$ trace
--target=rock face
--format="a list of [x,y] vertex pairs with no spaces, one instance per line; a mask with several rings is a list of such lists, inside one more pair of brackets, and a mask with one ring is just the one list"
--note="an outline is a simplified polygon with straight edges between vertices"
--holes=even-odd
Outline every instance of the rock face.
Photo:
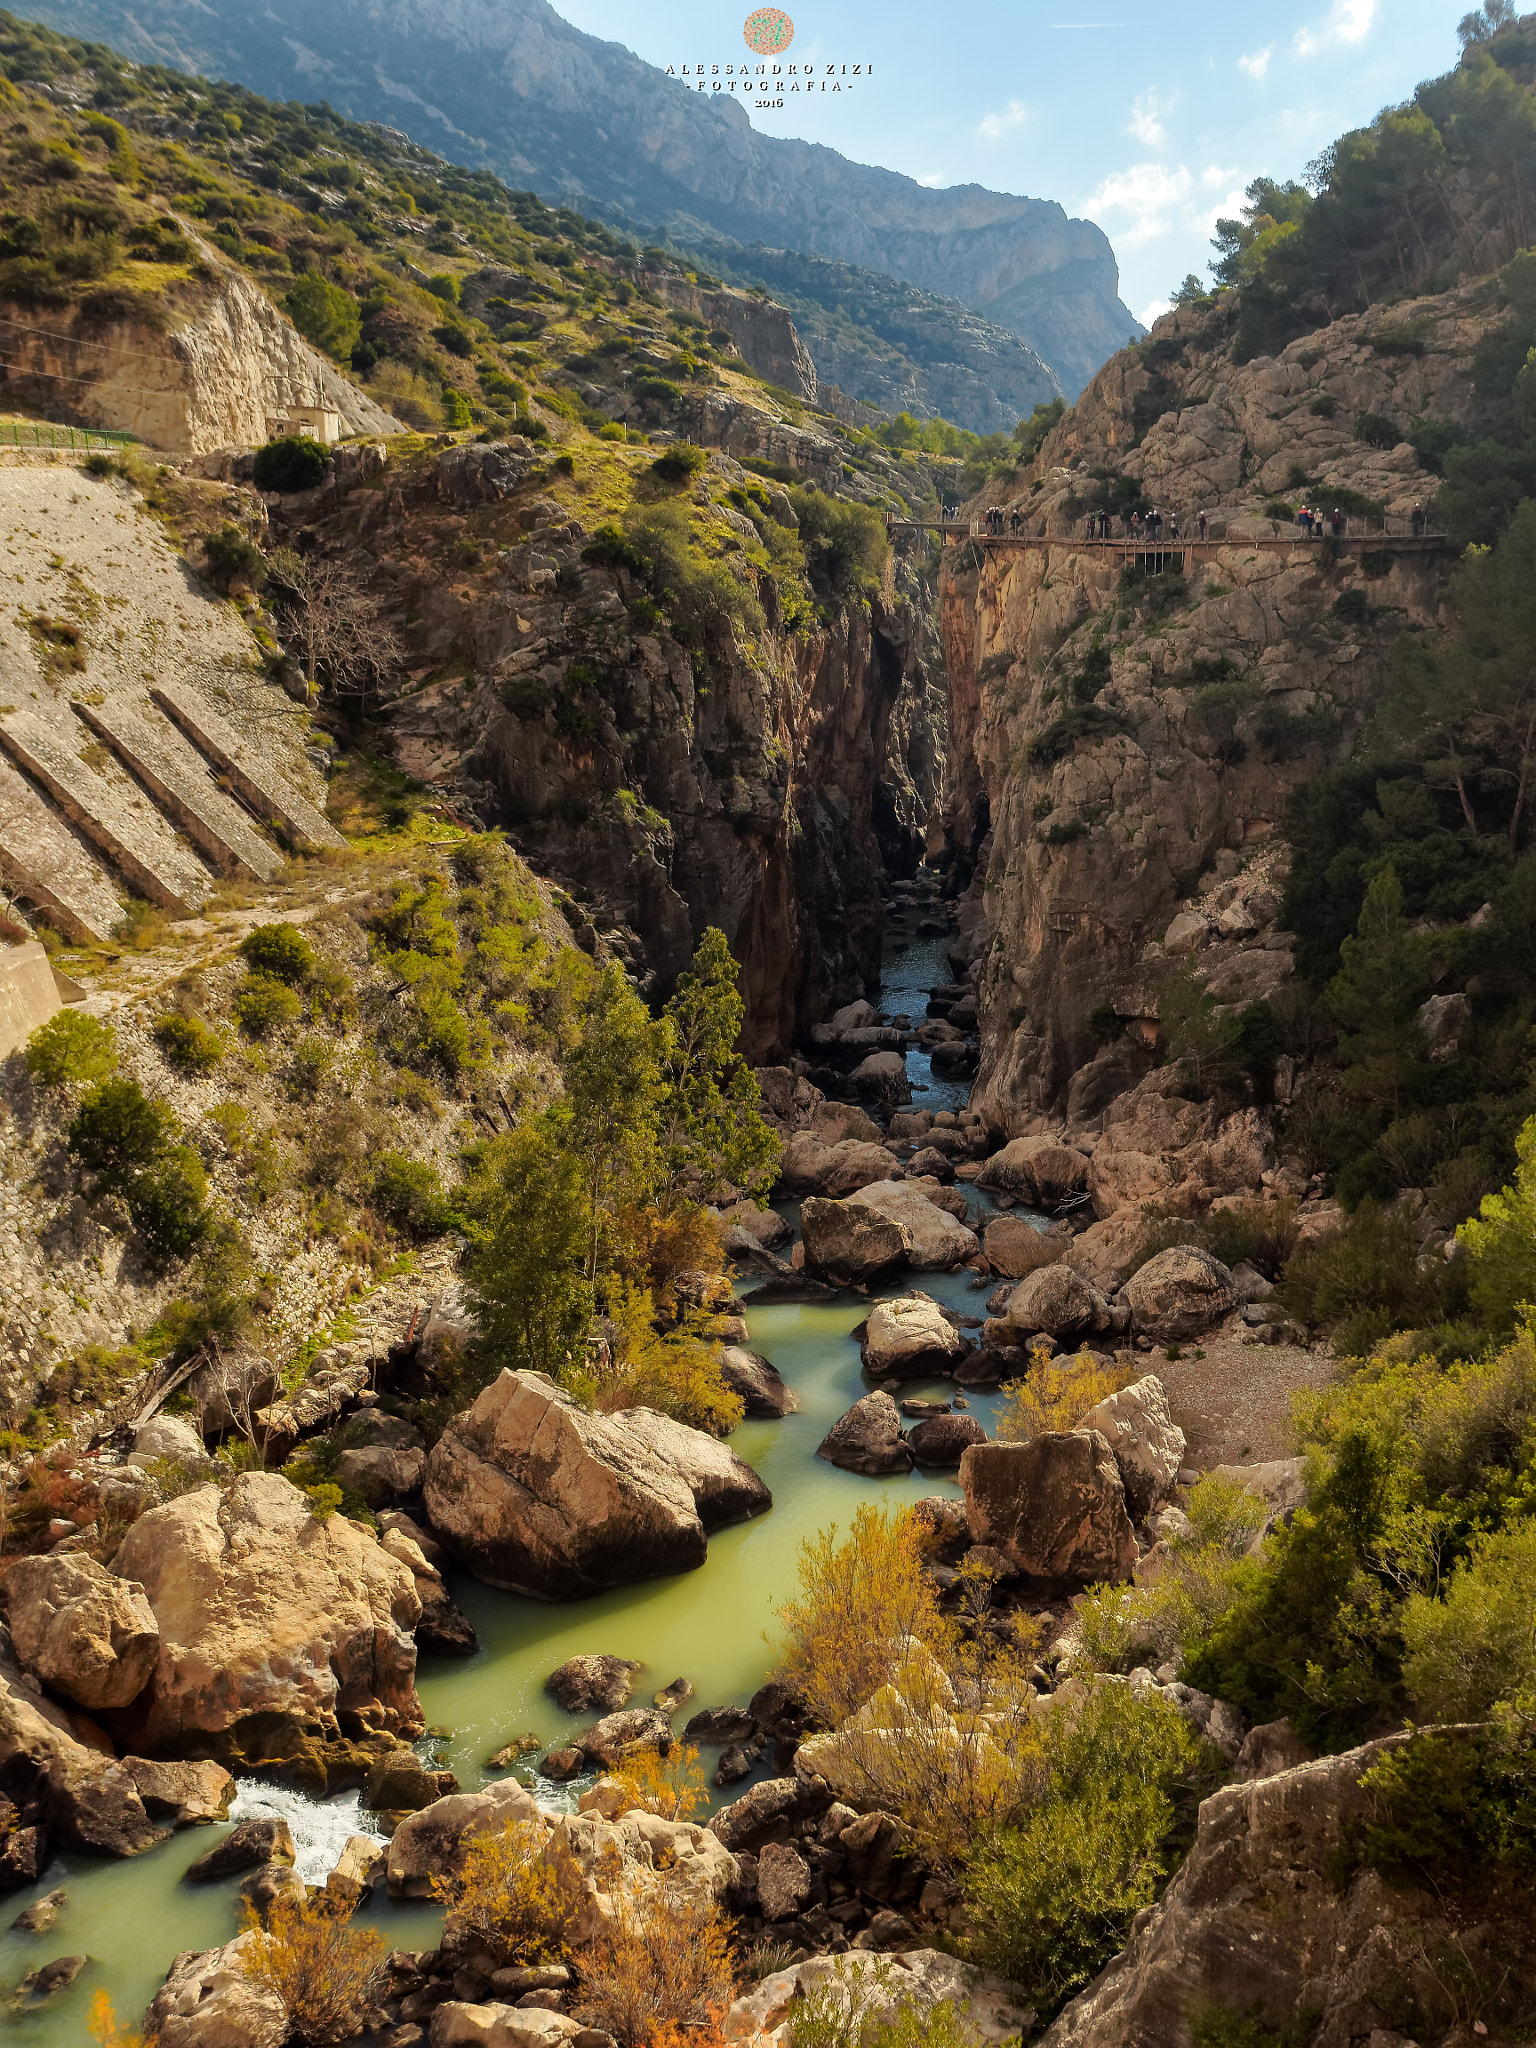
[[38,349],[10,372],[9,387],[24,398],[34,377],[38,396],[68,387],[75,416],[85,424],[131,432],[156,447],[180,454],[259,445],[267,439],[267,420],[290,405],[324,404],[341,412],[346,434],[398,435],[402,427],[306,342],[259,288],[207,242],[197,237],[198,256],[207,278],[201,298],[172,333],[125,315],[105,329],[82,321],[78,308],[65,305]]
[[144,1515],[131,1527],[112,1565],[118,1577],[141,1583],[159,1626],[159,1653],[151,1679],[125,1716],[124,1729],[140,1747],[208,1744],[216,1755],[239,1743],[239,1724],[250,1716],[337,1732],[339,1714],[363,1715],[371,1725],[407,1737],[420,1732],[422,1716],[414,1685],[416,1651],[409,1632],[422,1613],[411,1574],[363,1530],[340,1514],[317,1520],[305,1495],[278,1474],[252,1473],[223,1488],[204,1486]]
[[864,1367],[874,1378],[912,1378],[947,1371],[965,1355],[966,1345],[958,1330],[946,1319],[938,1303],[925,1294],[915,1293],[880,1302],[870,1313],[862,1349]]
[[1208,1252],[1192,1246],[1174,1246],[1158,1254],[1137,1270],[1125,1287],[1136,1329],[1161,1341],[1181,1341],[1196,1336],[1230,1312],[1238,1302],[1230,1271]]
[[[1134,1075],[1109,1075],[1105,1054],[1145,1056],[1157,1015],[1159,973],[1176,960],[1225,1004],[1269,996],[1291,968],[1291,941],[1274,927],[1274,894],[1261,868],[1291,789],[1315,776],[1378,701],[1395,633],[1434,622],[1440,569],[1433,555],[1405,550],[1378,564],[1358,541],[1347,546],[1336,579],[1320,574],[1317,550],[1260,515],[1297,467],[1317,481],[1318,502],[1345,488],[1382,504],[1398,533],[1436,485],[1407,442],[1377,450],[1353,436],[1362,415],[1447,418],[1472,429],[1478,401],[1470,371],[1478,342],[1502,317],[1473,279],[1449,293],[1334,319],[1269,354],[1239,363],[1227,315],[1182,307],[1156,323],[1150,349],[1116,354],[1011,484],[988,483],[987,502],[1018,509],[1048,548],[952,553],[941,569],[941,615],[951,692],[944,846],[967,868],[983,848],[961,915],[980,974],[981,1075],[971,1104],[1003,1129],[1028,1129],[1065,1111],[1087,1126]],[[1085,548],[1076,498],[1084,470],[1188,518],[1208,514],[1207,548],[1184,554],[1181,586],[1152,643],[1150,602],[1110,623],[1123,598],[1118,549]],[[1091,679],[1101,728],[1029,751],[1059,717],[1060,656],[1069,630],[1108,655],[1109,673]],[[1197,703],[1191,677],[1222,665],[1252,679],[1250,695],[1218,733]],[[1423,343],[1409,368],[1374,341],[1408,320]],[[1123,1038],[1102,1050],[1090,1021],[1105,1005],[1133,1023]],[[1351,629],[1349,605],[1396,606],[1390,627]],[[1193,951],[1169,954],[1164,940],[1186,912],[1203,932]],[[1279,718],[1298,744],[1270,746],[1259,737]],[[1329,721],[1309,738],[1299,720],[1310,709]],[[1186,944],[1196,927],[1181,923],[1173,943]],[[1190,1195],[1211,1180],[1190,1174]]]
[[[1059,2016],[1042,2038],[1041,2048],[1191,2048],[1191,2015],[1214,2009],[1278,2034],[1305,2010],[1314,2041],[1328,2048],[1354,2042],[1399,2043],[1416,2013],[1439,2030],[1455,2011],[1429,1960],[1461,1937],[1434,1894],[1407,1886],[1391,1888],[1358,1861],[1353,1836],[1371,1809],[1358,1780],[1383,1751],[1405,1738],[1388,1740],[1219,1791],[1201,1805],[1195,1846],[1158,1904],[1138,1918],[1125,1949]],[[1474,1967],[1493,1992],[1483,2006],[1492,2034],[1536,2002],[1536,1953],[1516,1902],[1496,1900],[1479,1911]],[[1498,1958],[1498,1968],[1484,1973],[1481,1957]]]
[[873,1475],[911,1470],[913,1453],[902,1431],[900,1414],[890,1395],[879,1390],[861,1399],[835,1423],[818,1448],[816,1456],[847,1470]]
[[142,1588],[110,1574],[94,1560],[79,1554],[19,1558],[12,1564],[5,1582],[7,1617],[15,1650],[22,1662],[56,1692],[91,1711],[125,1707],[141,1691],[155,1665],[159,1650],[159,1626]]
[[772,1503],[768,1490],[747,1465],[717,1441],[646,1410],[593,1416],[542,1374],[504,1372],[445,1431],[428,1457],[423,1496],[434,1527],[474,1574],[489,1584],[538,1598],[562,1599],[703,1564],[708,1530],[762,1511]]
[[1183,1431],[1172,1422],[1162,1381],[1149,1375],[1101,1401],[1078,1420],[1077,1429],[1097,1431],[1108,1442],[1123,1480],[1128,1512],[1138,1521],[1170,1490],[1184,1460],[1186,1440]]
[[809,1198],[801,1206],[801,1227],[807,1268],[834,1281],[861,1283],[903,1262],[907,1241],[899,1225],[866,1206],[856,1207],[849,1202]]
[[56,1849],[77,1849],[113,1856],[134,1855],[166,1839],[167,1830],[152,1819],[129,1769],[75,1738],[65,1713],[33,1691],[13,1653],[7,1631],[0,1629],[0,1860],[0,1892],[36,1882]]
[[943,1191],[931,1184],[883,1180],[864,1187],[849,1197],[847,1207],[867,1210],[895,1225],[901,1234],[903,1259],[917,1271],[942,1271],[975,1257],[978,1249],[977,1237],[930,1197]]
[[968,1525],[974,1541],[1001,1551],[1018,1569],[1034,1578],[1078,1584],[1128,1579],[1137,1554],[1119,1471],[1109,1446],[1096,1430],[1045,1433],[1025,1443],[990,1443],[966,1449],[959,1464]]
[[1029,2032],[1035,2017],[1020,1987],[939,1951],[908,1949],[885,1960],[871,1953],[816,1957],[765,1978],[729,2008],[721,2024],[725,2041],[784,2048],[791,2036],[791,2024],[802,2001],[819,1994],[848,2000],[840,1986],[854,1984],[872,2024],[909,2012],[921,2020],[938,2005],[955,2009],[956,2039],[968,2048],[996,2048]]

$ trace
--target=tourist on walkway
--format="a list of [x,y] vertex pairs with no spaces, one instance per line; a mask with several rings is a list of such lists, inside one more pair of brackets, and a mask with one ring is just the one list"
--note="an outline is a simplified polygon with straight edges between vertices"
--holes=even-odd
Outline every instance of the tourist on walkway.
[[1413,508],[1411,517],[1412,529],[1414,537],[1423,537],[1426,521],[1424,509],[1421,504],[1416,503]]
[[1177,541],[1180,536],[1179,520],[1176,514],[1171,514],[1169,520],[1169,536],[1171,541]]
[[1200,543],[1205,543],[1207,536],[1207,514],[1202,510],[1198,516],[1198,530]]
[[1330,524],[1333,537],[1337,540],[1342,536],[1346,522],[1345,515],[1341,507],[1334,506],[1330,519]]

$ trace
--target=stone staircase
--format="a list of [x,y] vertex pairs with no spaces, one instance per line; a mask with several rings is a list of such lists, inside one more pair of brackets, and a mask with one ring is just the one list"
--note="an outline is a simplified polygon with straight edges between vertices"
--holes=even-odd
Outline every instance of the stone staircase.
[[[0,874],[16,895],[32,903],[68,936],[82,942],[106,941],[122,915],[122,895],[130,891],[179,916],[195,915],[207,902],[218,874],[274,882],[294,845],[338,847],[345,843],[316,807],[194,690],[181,683],[153,687],[146,703],[124,690],[93,703],[73,702],[74,724],[16,708],[0,714]],[[92,735],[111,751],[132,780],[108,779],[81,756]]]

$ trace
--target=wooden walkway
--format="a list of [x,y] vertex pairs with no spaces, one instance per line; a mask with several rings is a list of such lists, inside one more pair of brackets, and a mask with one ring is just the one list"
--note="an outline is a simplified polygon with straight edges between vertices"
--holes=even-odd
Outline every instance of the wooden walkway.
[[1356,556],[1386,552],[1432,554],[1453,546],[1446,534],[1398,532],[1353,521],[1351,530],[1336,538],[1325,528],[1309,538],[1298,531],[1254,538],[1240,537],[1201,540],[1188,534],[1159,541],[1126,536],[1103,539],[1080,534],[1042,535],[985,532],[984,522],[887,520],[888,532],[932,532],[940,535],[946,547],[974,541],[987,549],[1060,550],[1118,558],[1125,564],[1150,573],[1183,568],[1186,556],[1192,562],[1213,561],[1229,550],[1320,550],[1325,543]]

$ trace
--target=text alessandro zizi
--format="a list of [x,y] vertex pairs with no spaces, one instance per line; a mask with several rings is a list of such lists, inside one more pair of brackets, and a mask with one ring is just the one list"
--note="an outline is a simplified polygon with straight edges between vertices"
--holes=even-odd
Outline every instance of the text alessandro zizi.
[[668,66],[666,76],[679,79],[697,92],[733,92],[760,106],[782,106],[786,94],[852,92],[856,80],[871,78],[875,67],[868,63],[786,64],[764,61],[756,63]]

